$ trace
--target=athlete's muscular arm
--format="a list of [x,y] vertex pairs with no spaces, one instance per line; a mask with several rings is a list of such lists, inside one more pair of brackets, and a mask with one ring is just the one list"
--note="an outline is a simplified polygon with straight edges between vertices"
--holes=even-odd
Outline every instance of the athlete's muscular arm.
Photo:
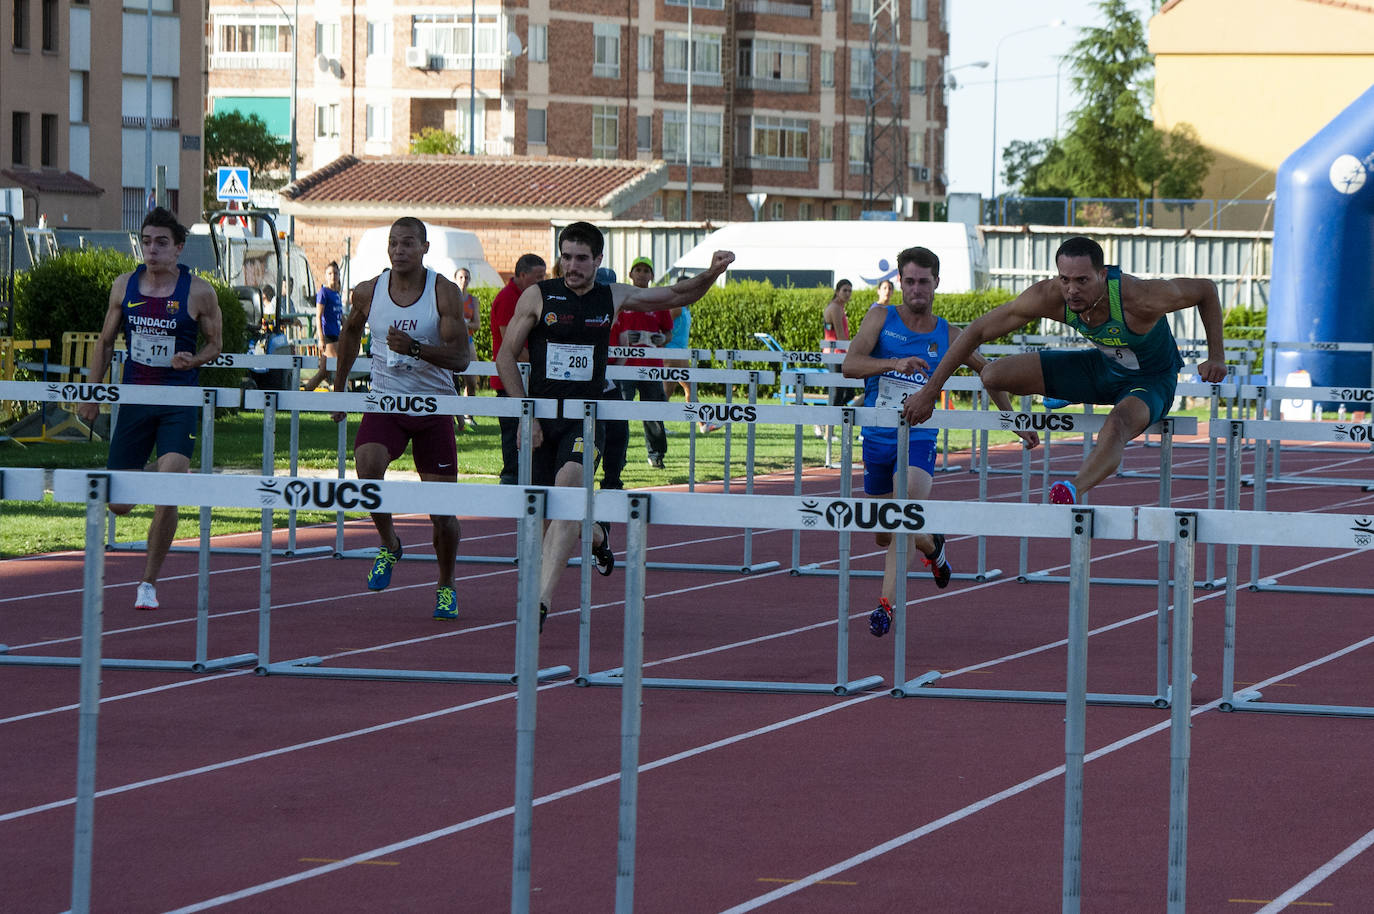
[[[472,358],[460,296],[456,285],[440,275],[435,284],[436,305],[439,316],[440,343],[421,343],[419,358],[432,364],[460,373],[466,369]],[[387,345],[391,350],[401,353],[408,353],[413,340],[410,334],[391,326],[387,332]]]
[[871,355],[877,345],[887,314],[885,308],[868,311],[863,320],[858,334],[853,338],[841,366],[841,371],[846,378],[861,379],[892,371],[913,375],[917,371],[928,371],[930,367],[925,360],[917,356],[901,358],[881,358]]
[[1224,346],[1223,315],[1215,283],[1209,279],[1181,277],[1170,280],[1138,280],[1140,291],[1138,295],[1128,295],[1125,288],[1122,295],[1127,301],[1128,317],[1141,316],[1148,325],[1167,314],[1195,307],[1199,313],[1208,345],[1208,358],[1199,365],[1199,376],[1208,383],[1221,383],[1226,377]]
[[[357,357],[368,319],[376,278],[361,283],[352,290],[350,309],[342,321],[337,346],[337,357],[333,390],[338,391],[347,391],[347,378]],[[337,422],[345,419],[346,413],[334,412],[331,417]]]
[[[85,380],[90,383],[101,383],[112,359],[114,343],[122,324],[123,303],[131,273],[119,275],[112,284],[108,307],[99,336],[90,357],[89,372]],[[95,419],[99,411],[98,403],[80,403],[77,408],[77,415],[84,421],[88,423]]]
[[952,343],[925,386],[906,400],[904,410],[908,423],[915,425],[929,418],[944,384],[959,366],[966,363],[982,343],[1010,333],[1039,318],[1056,318],[1062,320],[1064,303],[1062,294],[1054,280],[1043,280],[1034,284],[1012,300],[988,312],[970,324]]
[[197,368],[217,358],[222,349],[222,315],[215,290],[209,283],[199,278],[192,278],[187,313],[198,321],[200,335],[204,342],[196,353],[175,352],[172,359],[172,368],[179,370]]
[[[538,284],[527,287],[520,295],[512,317],[503,334],[501,348],[495,360],[498,375],[509,398],[521,399],[527,396],[517,361],[525,352],[529,334],[535,326],[542,309],[542,298]],[[538,419],[532,422],[532,445],[537,448],[542,441],[542,431]]]
[[671,286],[640,288],[631,285],[616,283],[611,285],[616,309],[651,311],[668,309],[691,305],[700,299],[736,257],[731,251],[715,251],[709,269],[695,276],[683,279]]

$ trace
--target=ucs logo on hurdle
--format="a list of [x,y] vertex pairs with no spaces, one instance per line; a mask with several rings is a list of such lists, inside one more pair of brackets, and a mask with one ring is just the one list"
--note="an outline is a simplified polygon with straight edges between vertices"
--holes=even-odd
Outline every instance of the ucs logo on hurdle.
[[1353,425],[1349,426],[1337,425],[1333,428],[1334,435],[1338,439],[1343,437],[1353,442],[1369,442],[1374,441],[1374,425]]
[[1333,398],[1340,401],[1355,402],[1374,402],[1374,388],[1355,389],[1351,388],[1339,389],[1332,388],[1330,392]]
[[84,384],[70,383],[62,384],[52,383],[47,386],[50,393],[60,396],[64,402],[102,402],[111,403],[118,402],[120,398],[118,387],[113,385],[97,384]]
[[678,368],[650,367],[638,368],[637,375],[640,380],[675,381],[690,381],[690,373],[688,369]]
[[1354,533],[1354,546],[1361,548],[1367,548],[1374,544],[1374,520],[1362,517],[1357,517],[1354,525],[1351,529]]
[[418,415],[434,414],[438,409],[437,399],[433,396],[413,396],[369,393],[364,400],[370,408],[384,412]]
[[749,405],[718,403],[713,404],[705,403],[703,404],[686,404],[684,408],[687,414],[695,417],[698,421],[706,423],[742,422],[754,422],[757,417],[756,407]]
[[1022,431],[1033,430],[1040,431],[1049,430],[1072,431],[1075,427],[1073,414],[1006,412],[1000,412],[999,417],[1001,428],[1008,430]]
[[321,479],[308,482],[298,479],[283,482],[272,480],[264,481],[258,488],[261,504],[265,507],[287,507],[295,509],[313,508],[376,511],[381,507],[382,501],[379,484],[375,482]]
[[818,527],[822,521],[829,527],[839,530],[854,528],[865,530],[880,529],[886,531],[919,531],[925,526],[922,506],[916,503],[907,503],[869,499],[834,500],[822,507],[819,501],[803,501],[802,513],[804,527]]

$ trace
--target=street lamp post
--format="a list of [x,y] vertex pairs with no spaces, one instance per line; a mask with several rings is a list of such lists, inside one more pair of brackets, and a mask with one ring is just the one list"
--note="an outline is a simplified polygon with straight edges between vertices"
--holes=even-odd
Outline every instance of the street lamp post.
[[1012,37],[1047,28],[1056,28],[1064,25],[1064,20],[1056,19],[1049,22],[1033,26],[1008,33],[1000,38],[996,44],[993,63],[994,73],[993,83],[994,87],[992,117],[992,153],[990,191],[990,199],[995,201],[997,196],[996,185],[997,158],[998,154],[997,139],[997,122],[999,78],[998,70],[1001,46],[1005,40]]
[[[297,125],[298,107],[298,48],[299,0],[293,0],[293,14],[289,17],[286,11],[277,0],[266,0],[276,7],[287,21],[291,31],[292,59],[290,97],[290,142],[289,165],[289,182],[294,183],[297,177],[298,159],[298,129]],[[288,216],[289,238],[294,242],[294,216]],[[247,4],[253,4],[256,0],[241,0]]]

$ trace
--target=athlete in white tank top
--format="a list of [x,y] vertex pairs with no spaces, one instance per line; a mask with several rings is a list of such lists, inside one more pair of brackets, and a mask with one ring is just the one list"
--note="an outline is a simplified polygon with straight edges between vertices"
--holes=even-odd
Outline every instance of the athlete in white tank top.
[[407,306],[399,306],[392,299],[389,291],[391,270],[382,271],[375,284],[369,317],[373,343],[371,390],[378,393],[396,393],[454,395],[456,391],[451,370],[410,355],[393,351],[385,345],[386,329],[396,327],[424,345],[441,343],[438,311],[435,292],[436,273],[426,268],[424,290],[415,302]]

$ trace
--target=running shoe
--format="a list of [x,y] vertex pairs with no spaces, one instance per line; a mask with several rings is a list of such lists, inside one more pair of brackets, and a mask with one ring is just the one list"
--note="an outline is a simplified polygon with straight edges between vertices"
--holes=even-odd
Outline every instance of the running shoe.
[[1050,504],[1067,505],[1077,505],[1077,495],[1076,488],[1072,482],[1066,480],[1054,484],[1049,491],[1049,500]]
[[433,615],[433,619],[448,621],[458,619],[458,610],[456,604],[456,597],[454,589],[450,586],[441,586],[437,589],[435,609]]
[[599,546],[593,544],[592,553],[595,569],[603,576],[609,576],[612,572],[615,562],[614,553],[609,542],[609,525],[605,522],[595,522],[603,534],[603,540]]
[[1046,397],[1042,397],[1042,402],[1045,408],[1051,410],[1057,410],[1072,405],[1073,401],[1058,398]]
[[549,613],[548,606],[542,603],[540,604],[539,627],[539,632],[542,633],[546,619]]
[[932,576],[938,588],[943,589],[947,587],[952,575],[952,569],[945,556],[945,538],[943,534],[933,534],[934,546],[932,552],[926,553],[922,563],[930,569]]
[[149,611],[158,609],[159,605],[154,584],[147,582],[141,582],[138,586],[134,606],[135,610],[142,610]]
[[647,459],[647,463],[650,468],[661,469],[665,469],[664,458],[660,455],[650,455]]
[[895,614],[894,609],[886,598],[880,598],[878,608],[873,611],[870,616],[870,633],[876,637],[881,637],[889,631]]
[[367,588],[372,591],[380,591],[386,589],[389,585],[393,568],[402,555],[403,549],[398,539],[398,546],[394,553],[384,546],[379,548],[377,555],[367,580]]

